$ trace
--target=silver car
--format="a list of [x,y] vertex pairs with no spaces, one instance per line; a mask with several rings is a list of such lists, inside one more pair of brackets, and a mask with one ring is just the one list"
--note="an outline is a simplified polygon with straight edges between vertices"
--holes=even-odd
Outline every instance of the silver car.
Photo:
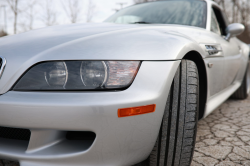
[[1,72],[0,89],[0,158],[18,161],[23,166],[129,166],[133,165],[142,166],[188,166],[191,162],[194,149],[198,120],[207,116],[228,98],[246,99],[249,91],[248,46],[235,37],[244,31],[244,26],[236,23],[229,25],[224,13],[215,2],[208,0],[170,0],[141,4],[126,8],[116,13],[103,23],[97,24],[76,24],[50,27],[0,39]]

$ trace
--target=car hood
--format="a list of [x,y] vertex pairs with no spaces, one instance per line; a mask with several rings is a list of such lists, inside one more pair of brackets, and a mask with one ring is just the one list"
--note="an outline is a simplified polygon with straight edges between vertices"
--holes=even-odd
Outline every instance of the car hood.
[[[8,59],[15,59],[19,58],[25,60],[36,57],[36,58],[44,56],[43,58],[39,59],[40,61],[55,59],[55,60],[66,59],[121,59],[119,58],[126,59],[154,60],[156,55],[148,54],[148,53],[142,56],[138,55],[134,56],[130,51],[134,52],[134,49],[138,50],[142,48],[151,53],[152,48],[157,47],[159,48],[163,46],[167,49],[170,47],[172,48],[175,43],[185,38],[200,43],[201,35],[197,38],[194,32],[205,31],[204,29],[192,27],[176,25],[164,25],[166,26],[154,25],[149,26],[147,25],[118,24],[106,23],[100,23],[98,24],[76,24],[56,26],[35,30],[7,37],[0,38],[0,56],[4,56]],[[131,53],[122,58],[120,53],[126,51]],[[169,59],[166,55],[164,59]],[[207,37],[204,41],[208,41]],[[107,49],[110,53],[107,54]],[[159,45],[160,41],[163,43]],[[115,54],[111,52],[118,52]],[[164,50],[161,49],[157,52]]]
[[200,49],[191,47],[190,43],[198,43],[205,41],[210,43],[214,42],[210,37],[202,37],[202,33],[206,33],[206,29],[192,27],[172,25],[131,25],[107,23],[101,23],[99,24],[75,24],[59,26],[55,26],[36,30],[16,35],[0,38],[0,56],[5,57],[7,61],[6,67],[0,82],[0,94],[7,91],[26,70],[38,62],[56,60],[172,60],[181,59],[180,54],[184,54],[183,50],[187,51],[191,49]]
[[82,39],[86,37],[104,33],[125,29],[130,27],[122,26],[112,26],[105,24],[70,24],[72,25],[55,26],[34,30],[16,35],[0,38],[0,53],[2,56],[4,55],[10,58],[10,56],[15,56],[15,58],[20,57],[25,58],[29,58],[37,55],[38,54],[58,46],[74,41],[78,39]]

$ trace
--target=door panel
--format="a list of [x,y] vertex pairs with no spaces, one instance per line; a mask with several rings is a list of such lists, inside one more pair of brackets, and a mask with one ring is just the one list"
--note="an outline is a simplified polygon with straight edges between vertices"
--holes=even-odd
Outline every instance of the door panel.
[[219,30],[220,28],[220,33],[214,34],[216,41],[221,47],[223,52],[224,60],[224,67],[222,80],[223,84],[222,89],[224,89],[228,87],[233,84],[236,79],[238,73],[240,68],[240,62],[241,54],[239,48],[239,47],[235,39],[236,38],[232,38],[228,41],[224,39],[224,36],[228,34],[226,34],[227,20],[225,16],[222,11],[218,8],[217,7],[213,7],[212,10],[211,17],[215,19],[218,24]]
[[228,41],[227,41],[221,37],[222,38],[219,42],[223,43],[221,44],[225,61],[224,68],[223,85],[224,85],[223,87],[224,89],[233,84],[240,68],[240,60],[241,56],[238,45],[233,38]]
[[[216,43],[212,45],[216,45],[220,46],[221,50],[222,51],[217,54],[213,55],[208,55],[205,59],[205,61],[207,65],[208,83],[210,97],[218,93],[234,83],[235,80],[238,72],[240,68],[240,59],[241,57],[237,43],[233,40],[231,39],[229,42],[224,39],[221,35],[211,32],[210,31],[210,36],[214,38],[216,42]],[[209,63],[210,64],[214,65],[212,67],[208,67]],[[209,45],[211,44],[206,44]]]
[[[224,57],[213,57],[209,58],[209,57],[204,59],[206,66],[207,70],[208,82],[208,95],[209,97],[214,95],[223,90],[223,82],[222,82],[224,67]],[[212,64],[211,68],[210,66],[209,68],[209,64]]]
[[227,51],[225,54],[225,69],[224,84],[224,88],[225,88],[233,84],[236,80],[236,78],[240,68],[241,56],[242,56],[238,45],[233,38],[229,41],[228,48],[224,48],[228,50]]

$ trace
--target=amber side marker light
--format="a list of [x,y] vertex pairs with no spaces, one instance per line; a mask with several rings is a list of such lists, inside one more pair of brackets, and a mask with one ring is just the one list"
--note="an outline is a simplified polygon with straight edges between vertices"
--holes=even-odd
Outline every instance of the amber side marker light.
[[143,114],[151,113],[155,111],[156,105],[154,104],[150,105],[136,107],[126,108],[118,109],[118,116],[119,118],[124,117],[133,116]]

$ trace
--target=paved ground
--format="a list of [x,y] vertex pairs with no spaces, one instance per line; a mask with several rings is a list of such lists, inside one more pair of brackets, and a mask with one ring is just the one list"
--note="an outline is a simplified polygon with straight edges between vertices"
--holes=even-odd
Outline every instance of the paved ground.
[[243,101],[229,100],[223,104],[216,110],[210,115],[206,118],[199,122],[197,135],[196,146],[193,159],[192,166],[242,166],[250,166],[250,96],[248,99]]
[[[199,122],[198,126],[197,141],[192,166],[250,166],[250,96],[248,99],[243,101],[229,100],[223,104],[209,116],[203,120]],[[18,164],[12,162],[0,160],[0,166],[18,166]]]

